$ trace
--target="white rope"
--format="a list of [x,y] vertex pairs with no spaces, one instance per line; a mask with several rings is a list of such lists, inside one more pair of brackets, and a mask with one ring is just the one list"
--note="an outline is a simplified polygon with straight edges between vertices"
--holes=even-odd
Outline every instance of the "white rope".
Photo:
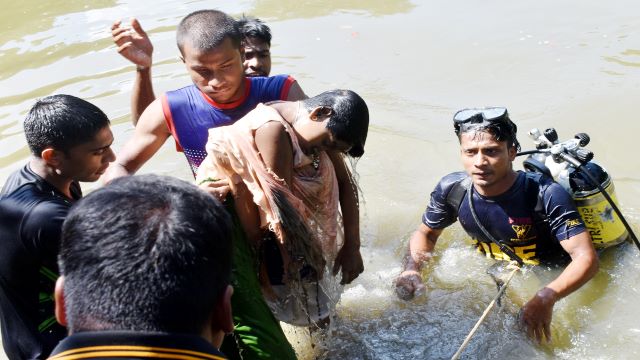
[[514,261],[506,267],[514,267],[513,271],[509,275],[507,279],[494,298],[489,304],[478,321],[467,336],[462,344],[455,354],[453,355],[452,360],[457,360],[470,341],[473,336],[477,330],[489,313],[494,306],[497,301],[502,295],[506,289],[507,286],[518,270],[520,269]]

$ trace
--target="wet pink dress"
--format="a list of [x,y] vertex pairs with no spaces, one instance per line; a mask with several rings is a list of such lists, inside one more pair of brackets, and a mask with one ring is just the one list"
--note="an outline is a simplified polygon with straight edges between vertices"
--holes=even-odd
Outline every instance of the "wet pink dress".
[[[254,203],[258,206],[262,228],[267,228],[275,233],[282,249],[285,265],[289,261],[288,256],[298,258],[303,255],[307,263],[317,269],[322,269],[325,262],[333,262],[337,253],[336,239],[339,227],[338,214],[339,196],[337,179],[333,165],[328,155],[324,152],[320,152],[315,168],[312,158],[303,153],[293,128],[274,108],[260,104],[252,111],[232,125],[210,129],[206,148],[208,155],[198,170],[197,182],[207,178],[226,178],[235,183],[244,182],[252,195]],[[289,186],[270,169],[266,167],[255,144],[255,131],[269,121],[281,122],[290,136],[293,149],[293,170],[292,182]],[[300,226],[308,228],[298,232]]]

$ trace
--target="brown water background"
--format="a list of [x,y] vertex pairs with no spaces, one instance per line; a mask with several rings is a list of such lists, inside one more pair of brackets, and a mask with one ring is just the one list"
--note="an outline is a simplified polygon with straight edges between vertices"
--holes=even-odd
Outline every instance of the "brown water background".
[[[193,10],[214,7],[234,15],[249,14],[265,19],[273,30],[273,73],[292,74],[309,95],[333,88],[350,88],[361,94],[369,104],[372,120],[365,155],[356,165],[365,199],[361,218],[366,272],[344,291],[331,337],[311,348],[304,332],[294,340],[303,358],[398,359],[450,358],[496,292],[495,285],[484,272],[493,262],[474,254],[458,225],[445,232],[438,246],[436,259],[428,269],[428,293],[411,303],[400,302],[393,295],[391,281],[398,272],[407,237],[418,224],[432,188],[442,175],[461,168],[451,122],[452,114],[461,107],[505,105],[521,130],[519,138],[525,149],[533,147],[525,133],[530,128],[556,127],[562,139],[584,131],[592,136],[591,149],[613,177],[623,212],[638,232],[640,221],[640,188],[638,100],[640,81],[640,4],[632,0],[603,2],[567,1],[387,1],[377,0],[315,1],[267,0],[245,1],[11,1],[3,0],[0,21],[0,184],[29,157],[20,122],[36,98],[56,93],[69,93],[94,102],[112,118],[116,152],[132,134],[128,107],[134,68],[116,53],[107,30],[114,19],[137,16],[154,41],[154,82],[157,94],[190,83],[175,48],[174,29],[181,18]],[[537,346],[516,329],[517,308],[557,271],[530,272],[515,279],[500,310],[491,314],[463,355],[469,358],[550,358],[631,359],[640,357],[639,251],[632,246],[603,255],[600,274],[590,284],[556,305],[553,325],[554,343]],[[169,141],[143,171],[190,178],[186,162]]]

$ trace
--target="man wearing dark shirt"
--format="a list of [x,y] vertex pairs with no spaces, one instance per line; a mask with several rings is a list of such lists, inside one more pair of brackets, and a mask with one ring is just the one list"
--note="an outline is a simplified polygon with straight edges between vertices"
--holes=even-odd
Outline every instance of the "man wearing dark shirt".
[[107,117],[100,109],[85,101],[69,95],[54,95],[39,100],[29,112],[24,122],[26,139],[33,156],[23,168],[10,175],[0,194],[0,309],[4,350],[10,359],[35,359],[46,358],[55,345],[66,335],[66,329],[55,322],[54,314],[53,291],[58,271],[56,260],[62,223],[72,203],[82,196],[78,181],[97,181],[115,156],[110,148],[113,138]]
[[224,359],[218,348],[224,335],[233,331],[231,300],[233,289],[230,285],[232,253],[231,220],[224,207],[210,195],[193,185],[171,177],[151,175],[142,175],[120,178],[86,196],[73,207],[64,223],[59,258],[61,276],[57,281],[55,293],[56,315],[59,322],[68,326],[69,334],[54,350],[51,359],[60,360],[121,358],[132,359]]
[[557,262],[567,254],[571,261],[557,278],[535,294],[523,307],[521,319],[530,335],[540,341],[544,338],[550,339],[550,328],[553,306],[556,301],[576,290],[589,280],[597,272],[598,261],[591,239],[568,193],[548,177],[513,171],[512,163],[519,148],[516,136],[517,126],[510,120],[506,108],[464,109],[454,116],[454,128],[460,142],[462,160],[466,173],[455,173],[444,176],[431,195],[431,200],[423,216],[422,223],[410,239],[407,259],[404,270],[395,281],[397,295],[404,299],[411,299],[417,291],[424,289],[420,271],[424,262],[430,259],[437,240],[444,228],[459,219],[463,228],[475,240],[477,249],[487,256],[502,260],[519,260],[526,264],[550,263]]

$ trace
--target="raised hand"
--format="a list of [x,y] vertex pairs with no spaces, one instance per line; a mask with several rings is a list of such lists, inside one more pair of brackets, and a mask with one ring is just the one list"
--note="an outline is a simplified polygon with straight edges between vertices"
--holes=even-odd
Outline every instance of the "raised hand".
[[141,26],[137,19],[132,18],[129,26],[122,25],[121,20],[115,21],[111,28],[112,38],[117,47],[117,51],[124,57],[133,63],[140,67],[149,68],[152,64],[152,60],[153,46],[148,36]]

